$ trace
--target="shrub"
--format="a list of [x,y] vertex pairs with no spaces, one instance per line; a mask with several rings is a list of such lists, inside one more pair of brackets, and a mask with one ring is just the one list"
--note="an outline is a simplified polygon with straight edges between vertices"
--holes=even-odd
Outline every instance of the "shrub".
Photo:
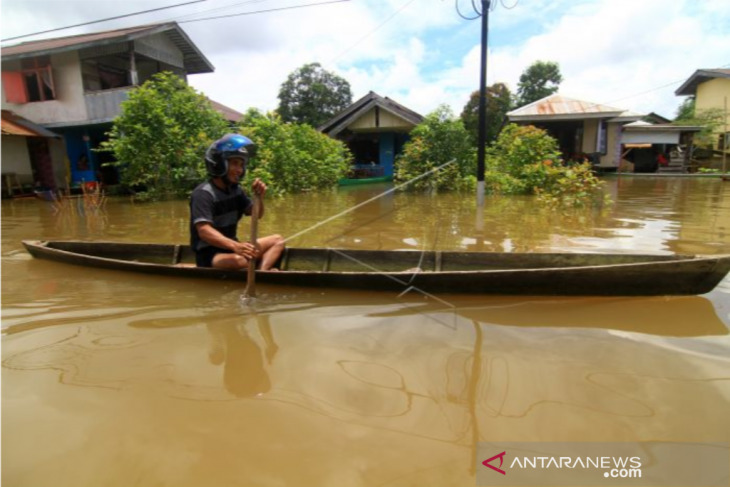
[[205,177],[204,153],[209,144],[224,134],[227,127],[225,119],[212,108],[209,100],[172,73],[164,72],[157,74],[141,86],[131,91],[128,99],[121,104],[121,114],[115,118],[107,141],[102,144],[100,150],[111,152],[116,160],[113,164],[120,167],[122,185],[144,189],[138,196],[143,199],[156,199],[167,196],[186,196],[198,182]]
[[344,144],[323,134],[306,124],[284,123],[278,115],[270,114],[266,115],[254,110],[249,110],[241,121],[240,131],[255,142],[258,147],[257,156],[252,159],[244,183],[249,185],[253,178],[261,178],[267,185],[272,193],[279,195],[286,193],[315,190],[335,187],[348,170],[352,156]]
[[489,149],[487,159],[488,166],[486,187],[494,193],[503,194],[536,194],[545,203],[578,206],[600,199],[602,182],[595,176],[589,163],[567,165],[562,161],[557,142],[543,130],[532,126],[518,126],[510,123],[502,132],[496,141]]
[[413,129],[410,141],[405,144],[403,151],[397,158],[394,178],[397,183],[407,182],[437,167],[455,159],[456,162],[426,177],[420,179],[408,185],[406,189],[419,190],[455,190],[473,188],[476,181],[476,152],[471,145],[469,135],[461,120],[455,117],[452,111],[447,106],[443,105],[426,117],[424,121]]

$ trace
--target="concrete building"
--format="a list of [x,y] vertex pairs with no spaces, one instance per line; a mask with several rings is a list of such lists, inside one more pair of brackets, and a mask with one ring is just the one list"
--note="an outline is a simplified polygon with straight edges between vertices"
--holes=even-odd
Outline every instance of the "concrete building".
[[[93,152],[105,138],[114,118],[121,112],[120,105],[134,88],[148,80],[156,73],[169,70],[186,80],[188,75],[213,72],[214,68],[183,30],[174,22],[27,42],[2,48],[2,108],[62,136],[65,144],[65,162],[52,161],[54,165],[62,164],[63,168],[54,167],[54,187],[63,187],[67,178],[71,184],[101,180],[109,185],[117,182],[117,168],[102,166],[112,156]],[[21,174],[30,174],[34,159],[46,159],[42,147],[23,154],[18,142],[8,142],[14,146],[12,155],[3,150],[3,169],[12,166]],[[242,114],[213,101],[214,107],[231,121],[237,120]],[[3,134],[3,147],[7,138]]]
[[674,93],[678,96],[695,96],[695,110],[697,114],[713,110],[719,113],[724,120],[714,131],[713,144],[712,149],[720,153],[725,152],[730,155],[730,69],[700,69],[687,79]]

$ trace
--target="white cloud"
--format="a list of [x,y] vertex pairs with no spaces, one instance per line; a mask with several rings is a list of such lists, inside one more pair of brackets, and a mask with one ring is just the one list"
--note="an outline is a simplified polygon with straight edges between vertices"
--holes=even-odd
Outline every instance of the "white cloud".
[[[606,0],[568,9],[564,15],[546,27],[545,31],[528,38],[524,43],[499,47],[489,53],[489,82],[503,81],[516,91],[518,78],[525,67],[537,60],[550,60],[559,62],[564,79],[559,91],[568,96],[645,112],[655,111],[671,117],[681,99],[673,94],[679,83],[662,89],[652,89],[686,78],[699,68],[714,68],[730,63],[730,32],[723,28],[711,29],[708,25],[727,26],[730,15],[718,2],[712,7],[705,3],[700,11],[691,12],[693,5],[682,1],[668,2],[660,0],[623,1]],[[439,82],[448,85],[456,79],[472,79],[478,75],[479,51],[475,46],[465,57],[461,66],[445,73]]]
[[[446,102],[458,113],[479,82],[479,22],[463,22],[455,13],[453,3],[436,0],[357,0],[345,3],[181,25],[216,67],[216,73],[189,77],[191,84],[215,99],[242,112],[249,107],[275,109],[279,86],[290,72],[308,62],[317,61],[351,81],[356,98],[372,90],[395,99],[423,114]],[[687,0],[522,0],[510,11],[500,3],[491,15],[489,82],[504,81],[515,91],[520,72],[537,59],[559,61],[565,81],[561,86],[562,94],[640,111],[656,111],[670,117],[681,100],[672,94],[677,85],[638,96],[627,97],[689,76],[694,70],[730,63],[730,31],[730,13],[725,0],[694,2]],[[2,37],[167,5],[170,1],[126,2],[79,0],[5,0],[2,5]],[[239,3],[243,0],[211,0],[199,4],[53,34],[65,35],[170,19],[185,14]],[[210,16],[306,3],[310,0],[267,0],[205,14]],[[461,0],[464,10],[472,8],[469,1]],[[384,24],[400,8],[402,12]],[[515,0],[503,0],[510,7]]]

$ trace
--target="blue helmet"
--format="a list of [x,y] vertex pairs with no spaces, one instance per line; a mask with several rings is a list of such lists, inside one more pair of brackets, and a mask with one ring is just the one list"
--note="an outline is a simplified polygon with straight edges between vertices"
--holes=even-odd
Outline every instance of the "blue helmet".
[[228,134],[210,145],[206,152],[205,157],[206,168],[210,177],[226,177],[228,170],[228,159],[233,158],[242,158],[246,160],[256,155],[256,145],[248,138],[239,134]]

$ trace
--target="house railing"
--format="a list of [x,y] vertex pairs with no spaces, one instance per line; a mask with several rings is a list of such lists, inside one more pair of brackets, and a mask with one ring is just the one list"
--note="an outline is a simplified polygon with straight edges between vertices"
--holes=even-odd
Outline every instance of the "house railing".
[[350,169],[347,176],[348,179],[360,179],[380,177],[384,176],[384,169],[382,166],[371,164],[353,164]]
[[109,120],[115,117],[121,113],[121,109],[120,104],[128,98],[130,90],[135,87],[132,86],[114,89],[92,92],[86,92],[84,95],[86,105],[88,120]]

